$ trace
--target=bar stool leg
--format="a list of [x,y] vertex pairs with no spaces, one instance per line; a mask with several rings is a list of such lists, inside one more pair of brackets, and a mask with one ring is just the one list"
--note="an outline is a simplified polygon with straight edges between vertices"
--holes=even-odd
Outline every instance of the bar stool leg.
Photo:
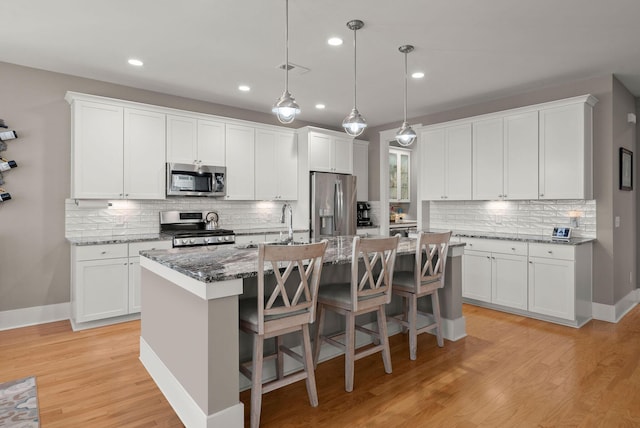
[[410,354],[410,359],[415,361],[417,352],[417,297],[414,293],[408,298],[409,302],[409,332]]
[[305,324],[302,326],[303,346],[304,368],[307,374],[306,383],[310,403],[312,407],[318,407],[318,398],[314,370],[314,366],[312,358],[312,352],[309,329],[309,324]]
[[261,404],[262,396],[262,382],[263,360],[263,353],[264,337],[259,334],[254,335],[253,364],[252,380],[251,403],[251,413],[250,417],[251,423],[251,428],[258,428],[260,423]]
[[345,390],[348,392],[352,392],[354,383],[354,372],[355,350],[355,315],[351,312],[346,313],[346,328],[345,343],[346,347],[345,351]]
[[377,319],[378,317],[378,329],[381,341],[383,345],[383,349],[382,354],[385,371],[388,374],[392,373],[392,368],[388,335],[386,320],[385,307],[381,305],[378,309]]

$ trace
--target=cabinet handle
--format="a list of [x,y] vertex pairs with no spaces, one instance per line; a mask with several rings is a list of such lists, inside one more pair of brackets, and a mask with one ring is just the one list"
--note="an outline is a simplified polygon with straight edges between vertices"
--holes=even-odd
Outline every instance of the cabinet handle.
[[531,261],[529,261],[529,264],[533,264],[533,262]]
[[126,197],[130,196],[128,195],[130,194],[125,194]]
[[505,194],[502,195],[504,199],[505,198],[508,196]]
[[126,266],[128,263],[125,262],[124,265]]
[[103,255],[107,253],[107,251],[102,251],[101,254]]
[[124,195],[121,193],[118,195],[122,197]]
[[543,197],[544,197],[544,194],[541,194],[538,196]]
[[490,256],[486,256],[487,259],[491,259],[491,257]]
[[514,251],[517,249],[514,247],[511,248],[513,252]]
[[548,254],[552,254],[552,251],[550,250],[549,249]]

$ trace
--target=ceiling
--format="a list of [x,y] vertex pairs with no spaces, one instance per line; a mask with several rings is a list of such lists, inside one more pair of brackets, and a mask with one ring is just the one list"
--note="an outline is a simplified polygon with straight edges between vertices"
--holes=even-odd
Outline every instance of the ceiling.
[[[358,108],[371,127],[401,121],[403,112],[404,58],[397,48],[404,44],[415,44],[415,51],[408,56],[409,71],[422,70],[426,78],[408,81],[408,117],[416,117],[540,87],[614,73],[633,94],[640,95],[640,1],[636,0],[453,0],[289,0],[289,62],[309,68],[307,73],[290,72],[289,87],[301,107],[303,120],[337,128],[353,106],[353,32],[346,27],[347,20],[362,19],[366,26],[357,32]],[[276,67],[285,62],[284,35],[285,0],[55,0],[3,0],[0,29],[0,61],[7,62],[268,113],[284,88],[284,72]],[[326,44],[330,36],[341,36],[345,43],[337,48]],[[144,67],[134,68],[126,63],[131,56],[144,60]],[[246,93],[237,90],[239,84],[248,84],[252,89]],[[315,103],[325,103],[326,110],[316,110]]]

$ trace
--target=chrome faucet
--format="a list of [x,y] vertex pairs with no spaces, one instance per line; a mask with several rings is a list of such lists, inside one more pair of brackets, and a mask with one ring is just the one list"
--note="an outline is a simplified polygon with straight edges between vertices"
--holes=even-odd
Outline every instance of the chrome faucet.
[[289,217],[288,232],[288,236],[287,241],[292,243],[294,239],[293,234],[293,213],[291,205],[289,203],[285,203],[282,208],[282,212],[281,223],[285,223],[285,219],[286,217],[285,215],[288,207]]

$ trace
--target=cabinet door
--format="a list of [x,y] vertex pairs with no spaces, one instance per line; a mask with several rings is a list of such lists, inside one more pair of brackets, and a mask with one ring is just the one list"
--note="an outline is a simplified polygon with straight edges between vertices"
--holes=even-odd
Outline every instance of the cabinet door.
[[491,302],[492,282],[492,263],[490,253],[474,251],[465,251],[463,258],[463,271],[462,296],[468,298],[486,302]]
[[529,257],[529,311],[537,313],[570,320],[575,319],[575,274],[573,261]]
[[270,200],[277,199],[277,193],[278,175],[276,153],[276,133],[272,131],[257,129],[255,135],[256,142],[255,147],[255,198],[259,200]]
[[389,202],[398,202],[399,186],[398,172],[399,168],[398,161],[398,157],[395,152],[390,150],[389,155]]
[[420,151],[422,159],[421,178],[421,186],[422,200],[443,200],[445,195],[445,130],[443,129],[425,131],[421,133],[420,139],[422,147]]
[[225,166],[225,123],[219,122],[208,120],[202,120],[198,119],[197,124],[197,159],[204,165]]
[[354,154],[353,159],[353,173],[357,178],[357,201],[368,201],[368,143],[355,141],[353,147]]
[[191,164],[198,161],[197,146],[197,123],[196,119],[188,117],[167,115],[166,119],[167,135],[167,141],[166,152],[167,162]]
[[333,159],[334,171],[338,173],[351,174],[353,173],[353,140],[349,138],[334,137]]
[[128,270],[129,278],[128,282],[129,288],[128,309],[128,313],[136,313],[141,312],[141,280],[140,257],[130,257],[129,260],[129,272]]
[[445,181],[446,187],[446,191],[445,195],[447,200],[468,200],[472,199],[472,140],[471,123],[451,127],[446,129],[446,176]]
[[528,297],[527,292],[527,261],[526,256],[518,256],[492,253],[492,301],[493,303],[515,308],[526,310]]
[[73,101],[73,119],[72,184],[71,198],[78,198],[117,199],[122,198],[123,190],[123,155],[124,129],[123,108],[107,104],[78,101]]
[[255,173],[255,130],[251,127],[236,125],[226,125],[226,157],[227,179],[227,193],[226,198],[230,200],[253,200],[255,196],[255,187],[254,183]]
[[165,115],[160,113],[126,108],[124,114],[124,197],[130,199],[165,199],[165,143],[166,139],[165,128]]
[[504,117],[504,186],[503,191],[505,199],[515,200],[538,199],[538,111]]
[[298,199],[298,148],[297,139],[295,134],[277,132],[275,144],[275,156],[277,176],[277,193],[278,199],[294,201]]
[[128,314],[129,309],[128,302],[128,258],[117,258],[115,259],[80,261],[75,264],[76,273],[75,277],[76,281],[75,287],[77,294],[77,322],[83,322]]
[[539,173],[539,199],[585,199],[585,146],[584,107],[583,103],[540,110],[540,123],[539,154],[540,158]]
[[333,157],[334,159],[334,141],[330,136],[314,132],[310,132],[308,138],[308,157],[309,170],[312,171],[333,172],[334,168]]
[[473,200],[493,200],[503,198],[503,122],[502,118],[473,122]]

